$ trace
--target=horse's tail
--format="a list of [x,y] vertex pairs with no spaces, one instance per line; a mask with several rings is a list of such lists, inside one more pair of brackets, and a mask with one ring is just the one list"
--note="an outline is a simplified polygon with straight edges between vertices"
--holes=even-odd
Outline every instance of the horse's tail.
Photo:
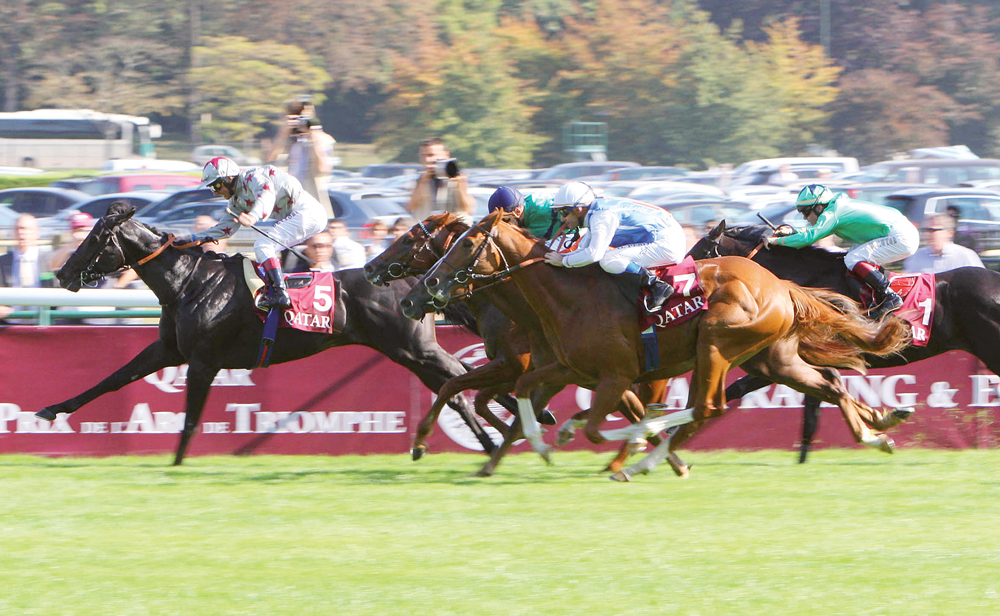
[[450,323],[461,326],[477,336],[480,336],[477,320],[468,306],[466,302],[454,302],[446,305],[441,311]]
[[799,337],[799,356],[812,365],[848,368],[864,372],[867,365],[863,357],[863,353],[885,356],[900,352],[910,343],[910,331],[903,319],[889,318],[876,322],[864,317],[858,304],[842,295],[826,290],[805,288],[789,283],[789,290],[795,313],[795,322],[791,333]]

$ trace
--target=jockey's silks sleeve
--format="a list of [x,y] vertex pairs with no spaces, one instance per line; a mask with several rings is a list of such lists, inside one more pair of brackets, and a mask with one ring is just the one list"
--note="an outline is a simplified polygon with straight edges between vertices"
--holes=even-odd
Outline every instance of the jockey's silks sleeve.
[[599,261],[606,253],[619,225],[620,219],[614,212],[604,211],[588,212],[587,219],[588,234],[585,236],[578,249],[564,255],[563,264],[567,267],[582,267]]

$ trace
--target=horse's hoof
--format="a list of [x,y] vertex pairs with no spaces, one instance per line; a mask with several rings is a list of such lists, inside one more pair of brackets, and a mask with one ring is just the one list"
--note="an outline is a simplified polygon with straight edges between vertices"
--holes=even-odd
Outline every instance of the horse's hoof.
[[609,478],[614,481],[621,482],[630,482],[632,477],[624,471],[620,471],[611,475]]
[[51,410],[51,407],[46,407],[34,413],[36,417],[52,422],[56,419],[56,413]]
[[688,478],[690,473],[690,469],[692,465],[687,465],[677,456],[670,455],[667,458],[668,463],[675,474],[676,475],[681,478]]
[[895,449],[895,445],[893,440],[890,436],[884,435],[880,435],[880,444],[878,447],[879,450],[889,454],[893,454]]
[[911,407],[907,407],[903,408],[898,408],[892,411],[892,415],[893,417],[902,421],[908,420],[915,412],[915,408]]
[[540,424],[545,425],[556,425],[557,420],[553,413],[546,409],[544,409],[539,415],[538,420]]
[[478,471],[471,476],[476,477],[490,477],[493,475],[493,471],[491,469],[483,468]]
[[418,461],[427,451],[426,446],[417,446],[419,447],[414,447],[411,451],[412,461]]
[[570,430],[560,430],[557,434],[556,445],[560,447],[573,440],[574,436],[574,431]]
[[637,438],[635,439],[630,439],[627,444],[627,452],[630,457],[635,454],[647,450],[648,441],[643,438]]

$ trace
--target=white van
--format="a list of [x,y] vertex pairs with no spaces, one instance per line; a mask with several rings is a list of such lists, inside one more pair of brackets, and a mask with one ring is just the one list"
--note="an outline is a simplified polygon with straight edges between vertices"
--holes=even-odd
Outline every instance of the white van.
[[820,179],[829,175],[848,172],[855,172],[859,170],[859,164],[856,158],[850,157],[788,157],[784,158],[762,159],[747,162],[739,166],[733,171],[729,186],[759,185],[767,183],[770,177],[785,165],[801,180],[809,180]]

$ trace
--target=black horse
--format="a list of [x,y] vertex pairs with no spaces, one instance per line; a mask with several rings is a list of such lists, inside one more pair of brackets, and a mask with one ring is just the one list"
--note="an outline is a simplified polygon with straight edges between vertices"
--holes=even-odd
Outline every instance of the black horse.
[[[936,303],[929,341],[925,347],[910,345],[899,355],[884,358],[865,356],[870,365],[876,368],[894,367],[932,357],[951,350],[962,350],[977,356],[994,374],[1000,374],[1000,273],[983,268],[963,267],[936,274]],[[848,275],[843,255],[812,247],[796,249],[775,245],[757,250],[752,259],[780,277],[808,287],[827,288],[856,299],[860,296],[860,284]],[[724,221],[692,248],[690,254],[696,259],[730,255],[747,256],[760,246],[764,239],[773,233],[766,225],[754,225],[726,230]],[[819,400],[806,397],[800,460],[804,463],[819,420]],[[755,377],[745,377],[727,388],[727,399],[734,399],[771,383]]]
[[[36,415],[51,422],[58,413],[72,413],[94,399],[163,368],[188,363],[186,418],[173,464],[181,463],[217,372],[224,368],[254,368],[263,334],[263,321],[254,313],[250,291],[244,281],[242,257],[229,257],[196,249],[173,247],[172,237],[131,219],[135,209],[122,202],[115,202],[57,274],[61,286],[73,291],[110,273],[132,267],[159,299],[162,307],[158,338],[124,366],[93,387],[67,401],[41,409]],[[399,311],[399,302],[414,284],[401,279],[381,288],[369,284],[360,269],[336,272],[335,334],[310,333],[292,329],[280,329],[272,347],[271,364],[297,360],[333,347],[357,344],[373,348],[416,374],[427,387],[436,392],[448,380],[467,371],[463,364],[437,344],[433,320],[412,321]],[[473,416],[466,400],[459,395],[448,402],[462,416],[488,453],[496,446]]]

